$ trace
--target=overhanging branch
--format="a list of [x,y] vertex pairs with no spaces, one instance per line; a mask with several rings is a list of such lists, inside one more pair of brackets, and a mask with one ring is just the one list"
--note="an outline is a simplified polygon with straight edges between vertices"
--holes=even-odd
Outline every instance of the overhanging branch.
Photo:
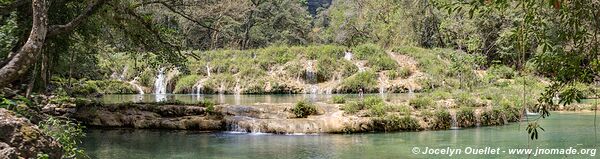
[[95,2],[88,4],[88,5],[84,11],[84,12],[79,15],[68,23],[63,25],[54,25],[50,26],[49,31],[47,36],[50,37],[72,31],[73,30],[78,26],[102,6],[107,0],[96,0]]

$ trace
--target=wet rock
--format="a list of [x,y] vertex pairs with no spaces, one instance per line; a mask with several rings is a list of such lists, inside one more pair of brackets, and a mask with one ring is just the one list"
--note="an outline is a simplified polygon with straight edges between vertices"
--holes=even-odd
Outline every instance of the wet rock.
[[50,158],[60,158],[63,154],[60,144],[40,131],[37,126],[31,123],[26,119],[17,117],[11,112],[0,107],[0,158],[35,158],[39,154],[48,154]]
[[123,107],[116,109],[110,106],[86,107],[80,107],[72,117],[82,122],[87,125],[95,126],[114,127],[147,128],[173,129],[196,130],[204,130],[208,131],[221,129],[222,121],[218,116],[208,114],[205,108],[194,106],[184,106],[170,105],[160,106],[138,105],[132,105],[127,107]]

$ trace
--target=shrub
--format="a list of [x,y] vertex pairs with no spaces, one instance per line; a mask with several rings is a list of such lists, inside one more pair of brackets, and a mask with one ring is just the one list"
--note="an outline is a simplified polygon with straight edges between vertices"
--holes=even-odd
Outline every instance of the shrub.
[[384,101],[381,97],[375,96],[369,96],[364,99],[364,104],[366,108],[369,108],[378,104],[383,104],[384,102]]
[[515,75],[515,71],[511,68],[504,65],[493,65],[487,70],[488,75],[494,76],[498,78],[508,79],[512,79]]
[[296,103],[296,105],[292,108],[292,112],[299,118],[305,118],[310,115],[314,115],[317,114],[317,109],[315,105],[306,101],[300,101]]
[[428,107],[434,104],[433,100],[430,97],[426,96],[418,96],[418,97],[410,99],[409,101],[409,105],[416,109],[423,109]]
[[393,70],[391,70],[387,72],[386,73],[387,78],[391,80],[396,79],[399,75],[398,71],[395,69]]
[[476,107],[479,106],[476,100],[470,93],[465,92],[461,92],[456,94],[455,99],[458,106]]
[[434,114],[434,121],[432,125],[432,129],[436,130],[441,129],[446,129],[450,128],[451,124],[451,117],[450,113],[446,110],[444,109],[440,109],[442,110],[437,110]]
[[372,116],[379,117],[385,115],[385,104],[382,102],[378,103],[377,103],[368,107],[369,111],[369,114]]
[[40,122],[39,126],[41,131],[55,139],[61,144],[63,149],[65,153],[62,158],[88,158],[83,149],[78,148],[78,145],[81,144],[81,139],[86,135],[83,131],[84,127],[80,125],[67,120],[63,120],[51,117],[46,120],[41,122]]
[[481,115],[481,124],[485,126],[496,125],[504,125],[504,122],[503,113],[500,109],[494,108],[494,109],[486,111],[484,111]]
[[345,79],[344,80],[340,86],[340,92],[349,93],[354,93],[358,92],[358,90],[362,88],[364,92],[373,92],[377,90],[377,84],[378,86],[377,80],[377,76],[375,72],[371,71],[365,71],[356,74]]
[[430,97],[436,100],[450,99],[452,95],[451,93],[443,90],[438,90],[440,89],[433,91],[430,95]]
[[388,115],[384,117],[374,118],[373,121],[375,129],[381,131],[390,131],[407,130],[411,131],[414,130],[418,130],[420,127],[416,119],[412,117],[408,116],[400,117],[396,115]]
[[391,59],[379,45],[371,44],[364,44],[354,47],[353,52],[356,58],[363,60],[368,60],[368,65],[374,68],[378,71],[381,70],[390,70],[394,69],[398,67],[398,65],[395,60]]
[[346,102],[341,108],[343,111],[349,114],[353,114],[364,108],[364,104],[362,102],[352,101],[348,101],[350,102]]
[[475,117],[473,109],[469,107],[464,107],[457,111],[456,114],[457,122],[458,120],[457,126],[462,127],[470,127],[475,126]]
[[180,78],[177,81],[175,88],[173,93],[192,93],[194,89],[194,85],[198,82],[199,78],[199,76],[197,75],[187,75]]
[[411,74],[412,76],[412,72],[409,68],[403,67],[399,69],[398,72],[399,76],[403,78],[408,78]]
[[334,96],[332,97],[333,103],[338,104],[342,104],[346,102],[346,97],[344,96]]
[[405,105],[388,105],[385,107],[385,111],[390,112],[399,112],[399,114],[404,115],[410,115],[410,110],[409,106]]

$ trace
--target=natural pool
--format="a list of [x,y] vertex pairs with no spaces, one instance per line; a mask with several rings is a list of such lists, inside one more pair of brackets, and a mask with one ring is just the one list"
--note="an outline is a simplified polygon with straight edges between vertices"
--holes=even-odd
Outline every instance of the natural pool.
[[[416,146],[422,151],[427,148],[450,148],[464,150],[468,147],[475,148],[500,148],[500,155],[478,155],[454,154],[453,157],[464,158],[524,158],[528,155],[510,155],[508,148],[527,148],[529,143],[531,148],[553,148],[594,149],[594,155],[597,148],[594,133],[594,113],[565,113],[553,112],[549,118],[543,119],[541,124],[547,130],[540,133],[540,140],[529,141],[525,130],[526,124],[513,123],[505,126],[483,127],[455,130],[387,133],[339,134],[304,135],[282,135],[217,132],[158,130],[112,129],[89,128],[82,145],[92,158],[429,158],[448,157],[448,155],[432,155],[414,154],[413,150]],[[307,95],[255,95],[247,95],[236,97],[232,95],[225,95],[219,103],[242,104],[261,102],[273,103],[282,102],[292,103],[307,97]],[[598,154],[590,157],[591,151],[587,151],[588,155],[545,155],[531,156],[537,158],[596,158]],[[194,95],[173,95],[167,98],[184,99],[193,99]],[[312,99],[319,101],[327,100],[328,96],[322,95]],[[396,95],[392,94],[394,100],[408,96],[401,94]],[[204,97],[215,100],[219,100],[219,95]],[[112,101],[120,101],[114,97]]]

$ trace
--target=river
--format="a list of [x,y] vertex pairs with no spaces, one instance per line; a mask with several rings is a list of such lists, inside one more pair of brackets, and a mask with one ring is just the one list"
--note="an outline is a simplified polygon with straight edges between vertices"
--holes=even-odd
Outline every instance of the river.
[[[514,123],[503,126],[482,127],[453,130],[386,133],[336,134],[304,135],[284,135],[220,132],[211,132],[164,130],[110,129],[90,128],[86,130],[87,135],[82,146],[92,158],[218,158],[431,158],[448,157],[449,154],[430,155],[421,154],[427,149],[442,148],[458,149],[462,150],[462,154],[453,154],[452,157],[465,158],[522,158],[528,155],[509,155],[509,148],[523,148],[532,147],[534,151],[538,148],[573,148],[579,152],[584,150],[588,154],[568,155],[545,155],[531,156],[537,158],[595,158],[597,148],[594,133],[594,113],[568,113],[552,112],[551,116],[541,120],[541,124],[546,131],[541,132],[538,140],[528,140],[525,129],[526,123]],[[470,150],[487,148],[498,149],[500,154],[476,155],[465,154]],[[241,104],[248,102],[259,102],[268,98],[277,102],[286,98],[258,96],[256,99],[241,99]]]

